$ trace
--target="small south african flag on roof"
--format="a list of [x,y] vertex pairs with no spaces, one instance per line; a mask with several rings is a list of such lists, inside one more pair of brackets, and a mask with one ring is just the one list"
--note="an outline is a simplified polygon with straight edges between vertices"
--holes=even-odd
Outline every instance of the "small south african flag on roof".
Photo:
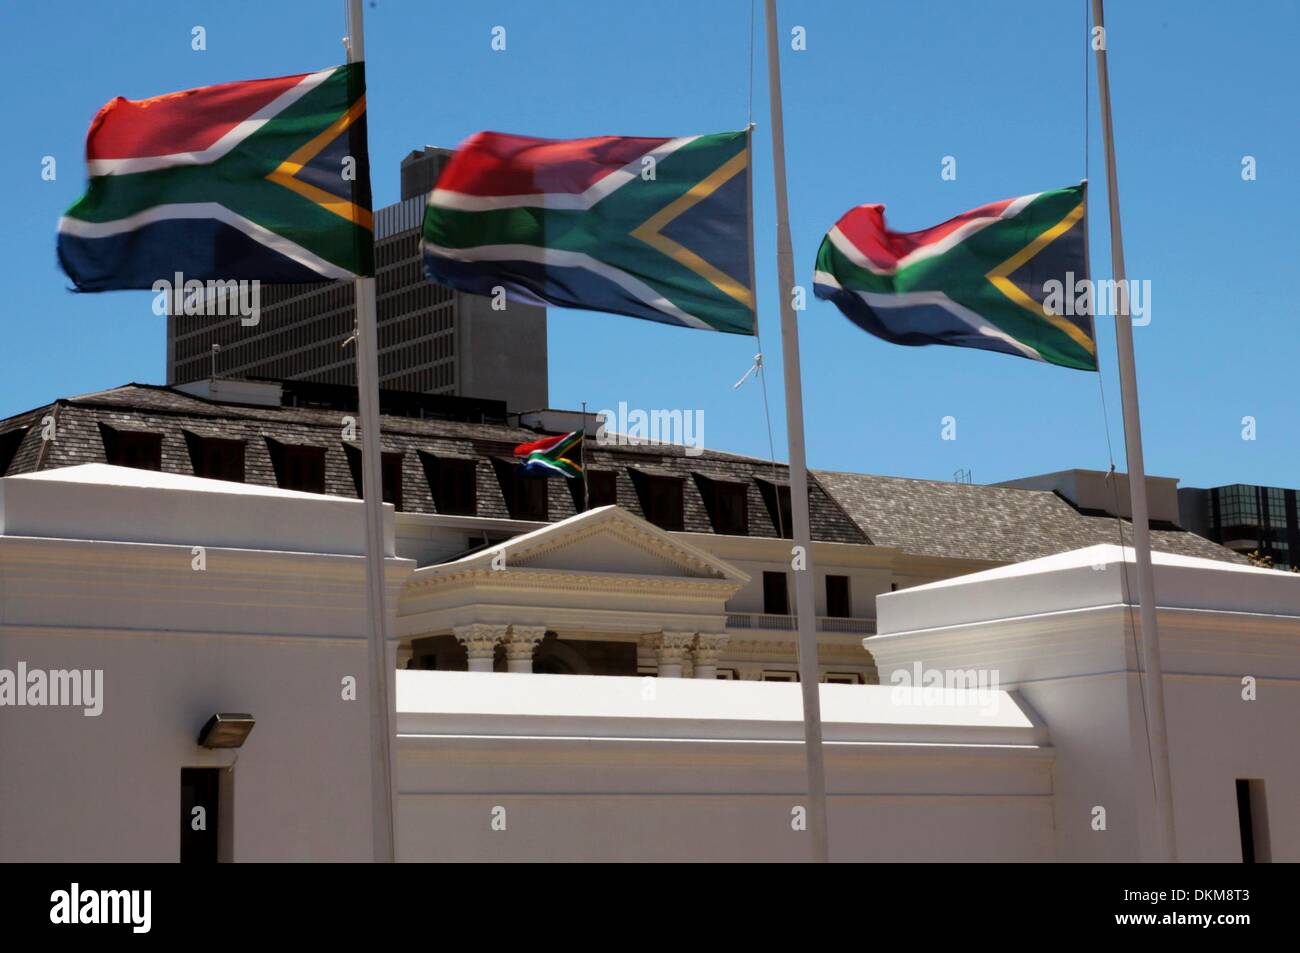
[[517,446],[514,451],[515,456],[521,459],[522,468],[525,472],[545,476],[563,476],[570,479],[582,476],[582,466],[575,457],[580,457],[584,433],[581,429],[565,435],[549,437]]

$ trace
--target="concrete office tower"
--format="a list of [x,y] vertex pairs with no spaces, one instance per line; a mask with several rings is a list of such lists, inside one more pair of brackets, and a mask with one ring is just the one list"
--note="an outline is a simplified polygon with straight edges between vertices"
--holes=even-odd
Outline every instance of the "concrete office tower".
[[[388,389],[504,400],[511,411],[538,409],[548,405],[546,309],[512,302],[504,311],[494,311],[489,299],[434,285],[425,279],[418,249],[426,193],[432,187],[452,151],[428,147],[409,154],[401,163],[402,201],[375,211],[375,223],[380,385]],[[355,325],[352,283],[337,281],[306,285],[263,285],[258,324],[246,327],[239,316],[167,316],[167,382],[181,384],[214,376],[236,377],[284,379],[355,386],[354,353],[343,345]]]

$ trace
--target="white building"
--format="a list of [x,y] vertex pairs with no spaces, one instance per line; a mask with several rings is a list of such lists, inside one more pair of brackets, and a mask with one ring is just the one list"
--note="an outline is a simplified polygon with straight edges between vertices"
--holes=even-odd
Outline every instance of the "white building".
[[[19,472],[0,481],[0,860],[171,860],[211,853],[228,860],[362,860],[370,857],[361,503],[355,499],[94,463]],[[802,730],[798,686],[761,679],[787,665],[790,632],[735,617],[764,615],[753,580],[789,546],[780,540],[665,530],[620,503],[525,527],[506,517],[404,513],[385,506],[389,604],[397,637],[388,650],[395,703],[398,857],[403,860],[804,859]],[[1118,547],[1095,547],[943,579],[981,564],[870,542],[817,544],[815,559],[852,574],[852,611],[880,633],[823,631],[824,672],[879,673],[881,684],[823,684],[832,856],[844,860],[1132,860],[1149,856],[1150,792],[1136,665]],[[1258,859],[1300,860],[1300,767],[1294,754],[1300,711],[1300,577],[1192,556],[1156,556],[1179,845],[1184,859],[1239,861],[1245,843]],[[241,748],[208,749],[196,741],[210,715],[247,712],[257,723]],[[894,672],[916,672],[975,673],[974,688],[905,692]],[[877,501],[871,483],[836,499],[845,512]],[[647,674],[545,674],[627,666]],[[467,672],[440,664],[452,645],[465,656]],[[903,573],[940,580],[891,592]],[[475,531],[488,545],[465,553],[464,538]],[[733,665],[749,680],[707,677]],[[79,432],[68,411],[64,451]]]

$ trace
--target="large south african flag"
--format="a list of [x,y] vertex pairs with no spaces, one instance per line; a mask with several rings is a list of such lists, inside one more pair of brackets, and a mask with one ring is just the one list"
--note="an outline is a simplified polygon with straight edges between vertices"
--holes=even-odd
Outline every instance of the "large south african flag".
[[429,195],[423,228],[425,272],[432,281],[473,293],[492,295],[498,287],[515,300],[627,315],[673,325],[742,334],[754,334],[748,131],[676,138],[601,137],[571,140],[552,140],[489,132],[476,133],[459,148]]
[[59,262],[81,292],[151,287],[157,279],[238,280],[311,282],[373,274],[373,233],[365,119],[364,64],[356,63],[306,74],[204,87],[138,101],[116,98],[98,112],[87,135],[88,191],[59,221]]
[[816,259],[815,296],[833,301],[847,317],[872,334],[902,345],[942,344],[991,350],[1078,369],[1098,369],[1092,315],[1071,308],[1077,281],[1087,279],[1086,232],[1086,183],[1071,187],[990,203],[936,226],[916,232],[893,232],[885,226],[884,205],[860,205],[844,215],[824,238]]

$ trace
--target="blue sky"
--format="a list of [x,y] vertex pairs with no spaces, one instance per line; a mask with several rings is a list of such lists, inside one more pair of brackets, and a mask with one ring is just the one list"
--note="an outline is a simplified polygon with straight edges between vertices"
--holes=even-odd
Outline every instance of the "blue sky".
[[[1300,354],[1297,294],[1300,126],[1296,113],[1300,5],[1287,0],[1112,2],[1107,13],[1128,275],[1152,281],[1151,324],[1135,329],[1148,471],[1202,486],[1236,481],[1300,486],[1300,393],[1293,369]],[[1084,174],[1085,0],[846,0],[780,4],[792,232],[799,280],[811,286],[811,264],[823,233],[853,204],[884,202],[893,228],[920,229],[987,201],[1077,182]],[[84,189],[83,141],[88,122],[102,103],[225,81],[301,72],[342,61],[343,2],[140,1],[111,4],[50,0],[2,7],[5,146],[0,155],[9,223],[0,235],[6,330],[0,361],[0,415],[129,381],[164,382],[164,327],[147,292],[73,296],[54,260],[56,218]],[[679,135],[742,128],[749,119],[749,0],[447,2],[376,0],[366,5],[372,175],[377,205],[397,200],[399,158],[423,144],[451,145],[484,128],[555,137],[602,134]],[[809,461],[815,467],[947,479],[964,467],[981,483],[1074,466],[1106,467],[1106,437],[1097,376],[968,349],[894,347],[857,330],[829,304],[812,300],[800,319]],[[757,384],[731,389],[755,354],[753,340],[553,308],[549,324],[552,406],[703,408],[707,446],[766,457],[767,436]],[[779,458],[785,458],[769,130],[759,1],[753,96],[756,142],[755,208],[760,314]],[[1093,78],[1090,161],[1093,277],[1109,276],[1103,161]],[[1112,325],[1099,319],[1102,373],[1116,458],[1124,466]],[[491,29],[506,27],[507,51],[490,50]],[[806,28],[807,50],[790,50],[789,30]],[[190,49],[194,25],[206,27],[207,51]],[[1241,440],[1243,416],[1257,418],[1257,440]],[[957,440],[941,440],[942,417],[957,419]],[[45,155],[58,160],[56,181],[41,181]],[[1258,180],[1242,181],[1245,155],[1257,159]],[[957,180],[941,180],[941,160],[957,159]]]

